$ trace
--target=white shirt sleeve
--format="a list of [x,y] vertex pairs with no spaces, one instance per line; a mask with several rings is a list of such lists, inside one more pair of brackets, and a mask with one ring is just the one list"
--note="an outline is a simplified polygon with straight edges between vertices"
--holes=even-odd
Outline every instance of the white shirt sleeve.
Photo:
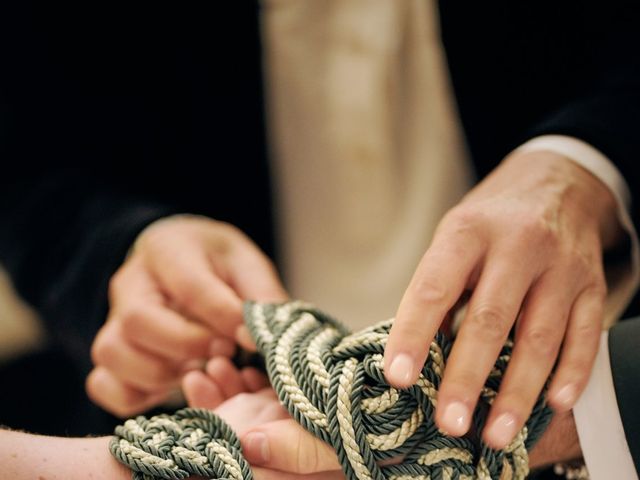
[[611,369],[608,344],[608,332],[604,331],[601,336],[599,349],[589,381],[586,388],[574,407],[573,412],[583,456],[591,480],[607,480],[611,479],[630,480],[639,480],[625,436],[617,402]]
[[629,209],[631,202],[631,196],[629,188],[625,180],[614,164],[601,152],[587,143],[574,137],[559,135],[545,135],[531,139],[516,150],[520,152],[539,151],[549,151],[557,153],[566,157],[578,164],[603,182],[610,190],[615,199],[618,206],[618,219],[621,226],[627,233],[631,241],[631,245],[629,254],[630,262],[622,268],[607,268],[607,281],[609,292],[605,307],[604,328],[609,327],[619,319],[637,290],[640,283],[640,250],[637,233],[631,219]]

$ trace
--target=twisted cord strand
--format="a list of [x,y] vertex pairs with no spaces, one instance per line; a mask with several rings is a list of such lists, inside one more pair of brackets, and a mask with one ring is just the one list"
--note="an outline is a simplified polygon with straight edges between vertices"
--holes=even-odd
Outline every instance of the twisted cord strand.
[[[392,321],[386,321],[352,334],[339,322],[306,303],[295,301],[282,304],[245,303],[245,320],[265,361],[269,378],[281,402],[299,424],[334,448],[346,477],[350,480],[520,480],[529,475],[528,452],[543,433],[553,414],[541,394],[528,421],[512,442],[503,450],[495,451],[481,441],[481,433],[511,356],[513,343],[507,340],[483,389],[474,415],[472,432],[465,438],[450,437],[436,429],[434,418],[438,390],[452,343],[441,333],[436,334],[417,382],[410,389],[396,389],[387,384],[383,372],[383,354]],[[248,480],[253,478],[249,465],[243,457],[238,438],[227,424],[209,410],[185,408],[172,416],[162,415],[147,419],[141,416],[127,421],[116,429],[110,448],[114,456],[133,470],[133,480],[181,479],[194,475],[217,479]]]

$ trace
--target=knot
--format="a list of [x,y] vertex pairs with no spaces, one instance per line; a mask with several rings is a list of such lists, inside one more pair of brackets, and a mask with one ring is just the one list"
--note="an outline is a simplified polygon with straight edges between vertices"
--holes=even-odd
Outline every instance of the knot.
[[219,417],[212,412],[204,409],[185,408],[172,415],[159,415],[148,419],[143,416],[127,420],[123,425],[116,427],[115,435],[110,444],[110,450],[117,460],[133,469],[133,480],[150,480],[158,478],[176,480],[198,475],[207,478],[238,480],[251,480],[253,476],[249,465],[242,455],[239,440],[231,428]]
[[450,437],[437,429],[434,418],[438,390],[452,343],[439,332],[430,346],[429,353],[418,380],[412,387],[405,389],[392,388],[386,381],[383,373],[383,352],[393,320],[386,321],[352,334],[339,322],[304,302],[276,304],[245,303],[245,320],[265,361],[270,380],[284,406],[304,428],[333,446],[348,479],[424,480],[429,479],[519,479],[528,476],[528,451],[543,432],[551,418],[551,409],[546,405],[544,394],[540,396],[527,423],[506,449],[497,452],[482,442],[481,436],[490,406],[497,392],[511,355],[512,341],[507,341],[484,387],[474,415],[472,432],[465,438]]
[[[551,411],[541,394],[524,427],[508,447],[500,451],[493,450],[482,442],[481,433],[511,356],[512,342],[507,341],[486,382],[474,414],[472,432],[465,438],[450,437],[438,430],[434,421],[437,394],[451,345],[445,336],[439,332],[430,346],[428,357],[415,384],[411,388],[397,389],[387,384],[383,372],[383,352],[393,320],[386,321],[352,334],[340,323],[306,303],[265,304],[245,303],[245,320],[264,358],[270,380],[281,402],[303,427],[335,448],[344,473],[349,480],[499,480],[524,479],[528,474],[528,451],[543,432],[551,418]],[[117,428],[109,449],[115,457],[134,471],[133,480],[182,479],[192,475],[218,479],[249,480],[253,478],[249,465],[243,457],[237,436],[225,422],[210,411],[186,408],[171,416],[161,415],[147,419],[141,415]]]

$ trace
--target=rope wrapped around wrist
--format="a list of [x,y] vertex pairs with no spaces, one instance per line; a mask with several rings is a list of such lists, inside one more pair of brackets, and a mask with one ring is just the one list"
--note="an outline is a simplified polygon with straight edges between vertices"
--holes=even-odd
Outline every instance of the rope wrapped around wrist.
[[[382,361],[384,348],[392,322],[387,321],[352,334],[340,323],[306,303],[296,301],[278,305],[249,302],[245,304],[245,320],[265,361],[270,380],[281,402],[301,426],[334,447],[346,477],[351,480],[411,480],[522,479],[528,475],[528,452],[551,420],[551,411],[541,395],[524,427],[508,447],[500,451],[491,450],[479,437],[510,358],[512,343],[507,342],[485,384],[474,415],[472,432],[465,438],[450,437],[438,430],[434,422],[437,393],[451,344],[440,332],[431,344],[429,354],[418,380],[412,387],[400,390],[390,387],[384,379]],[[252,476],[249,466],[242,456],[237,437],[223,421],[210,412],[198,409],[182,409],[174,415],[130,420],[116,429],[116,436],[111,443],[111,451],[118,460],[132,468],[135,480],[178,479],[191,475],[238,480],[250,480]],[[379,467],[378,462],[391,459],[400,462]]]

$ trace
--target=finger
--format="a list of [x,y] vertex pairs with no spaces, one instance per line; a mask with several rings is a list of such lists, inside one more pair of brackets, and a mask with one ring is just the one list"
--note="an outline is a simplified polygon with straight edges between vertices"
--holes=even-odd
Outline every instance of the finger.
[[223,356],[229,358],[233,357],[236,352],[236,345],[233,340],[223,337],[215,336],[211,341],[209,348],[208,357],[212,357]]
[[572,308],[559,363],[549,389],[548,396],[549,401],[553,408],[559,411],[566,411],[572,408],[586,386],[597,354],[602,328],[604,301],[606,296],[605,287],[595,287],[584,290],[577,299]]
[[119,308],[114,314],[122,324],[122,330],[126,338],[133,344],[150,353],[178,362],[182,362],[186,360],[207,357],[213,337],[210,330],[201,325],[189,321],[177,313],[160,305],[136,303],[132,303],[124,307]]
[[230,252],[230,257],[226,264],[228,272],[235,290],[241,298],[264,302],[285,302],[289,297],[283,286],[275,268],[269,258],[249,243],[245,241],[239,241]]
[[250,392],[256,392],[270,386],[269,380],[266,374],[253,367],[246,367],[241,370],[241,375],[244,383],[247,388]]
[[234,290],[214,272],[208,258],[203,252],[192,249],[183,249],[177,253],[173,250],[165,255],[158,255],[148,264],[154,275],[160,283],[165,294],[189,317],[197,320],[213,329],[228,338],[233,339],[237,328],[242,324],[242,302]]
[[86,385],[86,390],[89,397],[92,401],[106,410],[115,415],[122,418],[143,412],[160,403],[165,399],[167,393],[148,394],[127,385],[116,377],[104,367],[96,367],[90,373],[87,378]]
[[176,365],[151,353],[143,351],[129,344],[124,338],[121,325],[116,322],[108,322],[106,326],[99,332],[92,347],[92,358],[95,365],[104,367],[111,371],[120,380],[137,389],[148,392],[157,392],[176,387],[178,383],[178,371]]
[[256,480],[344,480],[345,478],[344,474],[338,470],[330,472],[322,472],[304,475],[295,474],[274,470],[259,468],[252,468]]
[[532,280],[531,275],[518,269],[508,254],[501,252],[489,256],[471,300],[467,313],[459,331],[447,363],[443,380],[438,393],[438,404],[436,410],[436,421],[439,428],[455,436],[463,435],[469,429],[471,417],[480,392],[518,314],[523,300]]
[[165,300],[154,279],[150,275],[141,259],[133,257],[126,261],[122,267],[112,276],[109,282],[109,302],[111,309],[117,308],[122,304],[126,304],[131,303],[131,299],[148,302],[156,304],[160,304]]
[[541,392],[555,363],[565,333],[569,313],[575,294],[570,285],[570,280],[549,274],[542,277],[529,292],[520,320],[510,363],[500,386],[500,391],[493,403],[483,436],[486,443],[495,449],[504,449],[522,428]]
[[333,448],[307,431],[292,419],[285,419],[272,422],[251,430],[242,436],[241,443],[246,458],[253,465],[300,474],[305,474],[337,470],[341,468]]
[[124,325],[123,332],[132,343],[159,356],[178,361],[205,357],[212,337],[211,332],[202,326],[189,321],[174,311],[165,307],[166,302],[140,260],[131,259],[113,276],[110,285],[110,295],[111,317]]
[[402,299],[385,348],[384,364],[389,366],[385,371],[385,376],[390,384],[399,387],[408,387],[416,381],[426,357],[430,343],[444,318],[463,292],[468,279],[483,253],[483,242],[466,232],[451,236],[445,233],[437,237],[421,261]]
[[210,379],[215,382],[226,399],[241,393],[250,391],[244,381],[240,371],[227,357],[216,357],[208,361],[205,370]]
[[215,382],[202,372],[198,371],[193,371],[186,374],[182,380],[182,389],[189,406],[195,408],[204,408],[213,410],[221,404],[226,398],[216,382]]
[[[269,258],[260,251],[251,243],[243,239],[234,245],[225,264],[226,268],[226,273],[230,279],[231,286],[241,298],[262,302],[285,302],[289,297],[282,284],[275,268]],[[240,325],[237,329],[234,337],[239,344],[250,351],[256,351],[255,343],[246,325]],[[216,259],[212,259],[216,265]]]

